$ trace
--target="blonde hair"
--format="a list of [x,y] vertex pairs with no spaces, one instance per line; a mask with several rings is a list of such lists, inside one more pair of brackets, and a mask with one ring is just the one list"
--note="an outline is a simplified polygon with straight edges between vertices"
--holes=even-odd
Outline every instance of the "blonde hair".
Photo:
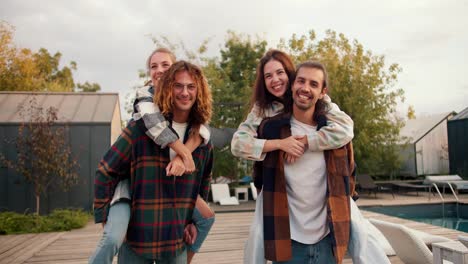
[[175,63],[176,61],[176,57],[174,53],[168,49],[163,47],[162,47],[154,50],[147,59],[147,61],[146,65],[148,73],[149,73],[150,69],[151,58],[152,58],[154,54],[159,53],[165,53],[169,55],[172,63]]
[[[150,77],[151,62],[151,58],[152,58],[154,54],[159,53],[164,53],[168,54],[171,60],[171,63],[175,63],[176,61],[176,57],[174,53],[168,49],[163,47],[161,47],[154,50],[147,59],[146,65],[147,71],[147,76]],[[150,80],[145,83],[145,86],[150,84],[151,82],[151,80]]]
[[189,116],[189,121],[192,126],[196,126],[207,123],[211,120],[212,112],[212,95],[206,79],[202,71],[198,66],[182,60],[174,63],[164,75],[158,83],[154,100],[158,105],[163,115],[168,116],[172,114],[174,106],[172,92],[175,81],[176,74],[183,71],[187,72],[195,82],[197,89],[196,101],[192,107]]

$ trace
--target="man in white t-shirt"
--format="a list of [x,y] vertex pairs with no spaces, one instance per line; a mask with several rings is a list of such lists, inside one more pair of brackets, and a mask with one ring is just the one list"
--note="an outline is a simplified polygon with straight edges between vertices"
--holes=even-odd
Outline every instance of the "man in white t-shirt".
[[[354,179],[352,175],[354,164],[352,147],[350,143],[338,149],[318,152],[307,151],[293,163],[285,163],[282,152],[269,152],[263,162],[256,164],[255,177],[261,177],[264,199],[264,223],[265,257],[276,263],[341,263],[348,244],[350,228],[350,197],[354,192]],[[259,138],[271,139],[282,138],[292,135],[301,140],[307,145],[307,138],[313,137],[321,126],[326,125],[325,114],[327,110],[327,103],[322,100],[327,91],[327,76],[325,68],[321,63],[308,61],[299,65],[296,72],[296,78],[291,88],[293,100],[292,113],[286,113],[269,119],[265,119],[259,127]]]
[[[324,252],[318,252],[318,258],[324,260],[316,263],[330,263],[334,262],[330,239],[325,239],[329,233],[327,222],[326,191],[326,168],[325,159],[323,151],[305,151],[303,155],[295,162],[291,164],[287,163],[284,166],[290,217],[291,238],[293,241],[293,259],[308,257],[307,252],[302,252],[308,247],[305,245],[316,245],[309,248],[318,248],[322,251],[327,250]],[[322,87],[324,77],[324,73],[320,69],[309,67],[301,67],[292,86],[293,104],[293,115],[291,118],[291,132],[293,136],[302,136],[310,134],[317,133],[317,123],[313,119],[316,104],[319,99],[322,99],[326,92],[326,87]],[[314,253],[309,255],[313,257]]]

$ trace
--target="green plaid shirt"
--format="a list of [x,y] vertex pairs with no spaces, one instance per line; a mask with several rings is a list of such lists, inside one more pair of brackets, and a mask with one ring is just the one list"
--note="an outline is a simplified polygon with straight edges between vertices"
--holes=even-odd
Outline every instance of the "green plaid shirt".
[[192,154],[197,169],[196,172],[178,177],[167,177],[165,168],[170,161],[168,148],[162,149],[151,140],[145,133],[145,126],[142,120],[130,122],[115,143],[111,147],[100,162],[96,173],[95,184],[94,214],[96,223],[106,222],[108,212],[115,187],[120,180],[130,178],[130,188],[132,200],[131,216],[127,234],[127,242],[136,253],[148,259],[172,258],[178,255],[184,250],[183,233],[184,228],[191,220],[198,193],[205,201],[208,195],[213,159],[212,144],[203,145],[196,149]]

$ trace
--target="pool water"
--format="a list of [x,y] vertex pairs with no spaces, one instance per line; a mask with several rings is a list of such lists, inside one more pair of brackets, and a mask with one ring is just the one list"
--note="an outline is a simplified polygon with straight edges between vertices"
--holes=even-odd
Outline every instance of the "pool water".
[[[361,209],[383,214],[397,217],[425,223],[466,232],[468,232],[468,204],[458,204],[458,209],[456,203],[446,203],[445,205],[439,204],[409,205],[387,206],[370,206],[360,207]],[[459,214],[457,216],[457,209]]]

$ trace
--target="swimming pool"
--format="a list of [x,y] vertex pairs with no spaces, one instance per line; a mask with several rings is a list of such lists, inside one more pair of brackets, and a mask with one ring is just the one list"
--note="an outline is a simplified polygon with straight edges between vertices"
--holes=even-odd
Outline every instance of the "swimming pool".
[[[400,205],[396,206],[366,206],[360,207],[360,209],[397,217],[425,223],[466,232],[468,232],[468,204],[458,204],[458,218],[457,215],[457,203],[446,203],[445,205],[439,204]],[[443,207],[444,211],[441,211]]]

